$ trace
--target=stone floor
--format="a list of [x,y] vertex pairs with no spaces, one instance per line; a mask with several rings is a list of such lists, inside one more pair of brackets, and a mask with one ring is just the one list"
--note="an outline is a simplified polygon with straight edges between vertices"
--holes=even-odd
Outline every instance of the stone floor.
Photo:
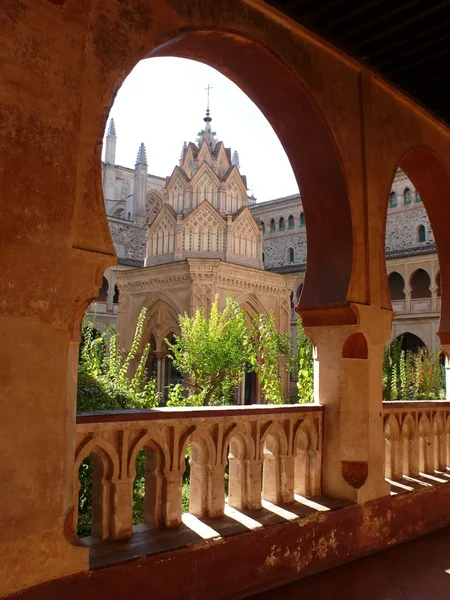
[[332,570],[321,573],[270,591],[252,596],[253,600],[436,600],[450,600],[450,527],[449,527],[388,550]]
[[145,556],[201,544],[244,533],[260,527],[265,527],[286,521],[302,519],[317,512],[338,510],[350,503],[344,501],[328,498],[323,496],[315,498],[304,498],[295,494],[295,501],[287,505],[275,505],[264,500],[262,509],[258,511],[238,511],[225,504],[225,516],[213,519],[207,518],[200,519],[189,514],[183,514],[183,524],[175,529],[148,529],[142,525],[134,526],[132,537],[126,540],[113,540],[103,541],[85,537],[82,541],[90,547],[90,568],[99,568]]

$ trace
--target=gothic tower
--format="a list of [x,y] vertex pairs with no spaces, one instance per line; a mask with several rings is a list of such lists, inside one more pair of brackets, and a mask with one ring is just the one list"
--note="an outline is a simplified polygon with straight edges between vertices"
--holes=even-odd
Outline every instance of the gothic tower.
[[132,211],[131,218],[135,220],[140,225],[145,225],[146,211],[147,176],[148,169],[145,145],[141,143],[138,153],[135,166],[134,179],[134,184],[132,202],[133,206]]

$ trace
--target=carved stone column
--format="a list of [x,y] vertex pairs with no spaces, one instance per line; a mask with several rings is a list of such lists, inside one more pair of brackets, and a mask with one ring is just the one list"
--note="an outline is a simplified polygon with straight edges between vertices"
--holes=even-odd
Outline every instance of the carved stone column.
[[111,539],[125,539],[131,536],[132,532],[132,516],[133,509],[132,505],[133,499],[133,484],[134,480],[131,478],[122,478],[111,483],[112,505],[112,524]]
[[232,216],[227,214],[226,219],[226,243],[225,260],[228,262],[232,262],[233,252],[233,231]]
[[177,471],[171,471],[167,473],[165,482],[166,486],[164,509],[164,525],[169,528],[178,526],[181,524],[182,496],[182,480],[183,472],[175,470]]
[[261,468],[262,464],[260,460],[244,459],[229,457],[229,488],[228,505],[239,510],[261,510]]
[[384,478],[384,440],[382,414],[382,363],[385,344],[391,333],[392,312],[374,307],[354,304],[349,304],[336,309],[310,310],[300,310],[306,333],[312,340],[315,348],[314,369],[315,401],[325,406],[324,417],[323,462],[323,494],[360,503],[389,494],[389,487]]
[[411,297],[411,290],[408,283],[405,292],[405,312],[410,313],[412,312]]
[[[446,395],[446,400],[450,402],[450,335],[449,338],[448,343],[441,343],[441,350],[445,356],[445,373]],[[449,448],[449,459],[450,457],[450,446]],[[441,334],[441,340],[444,338]]]
[[148,266],[149,262],[148,262],[151,258],[153,255],[153,233],[151,233],[149,228],[147,228],[146,239],[146,249],[145,266]]
[[177,220],[175,228],[175,243],[174,260],[176,261],[182,259],[183,249],[182,245],[183,231],[183,227],[182,223],[183,219],[183,215],[179,213],[177,216]]
[[438,312],[437,301],[437,286],[433,284],[432,284],[430,289],[432,296],[432,302],[431,311],[434,312]]

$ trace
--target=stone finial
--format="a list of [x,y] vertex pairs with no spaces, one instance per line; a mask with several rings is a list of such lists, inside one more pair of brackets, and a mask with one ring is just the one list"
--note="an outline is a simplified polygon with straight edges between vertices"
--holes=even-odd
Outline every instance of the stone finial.
[[185,153],[187,148],[187,145],[186,140],[183,144],[182,149],[180,156],[180,165],[181,165],[184,158]]
[[107,131],[107,136],[116,136],[116,133],[114,120],[115,119],[111,118],[109,124],[108,133]]
[[146,151],[144,143],[141,143],[138,153],[136,161],[136,165],[140,164],[147,165],[147,162]]
[[239,155],[237,151],[236,150],[233,152],[232,159],[232,165],[234,165],[238,167],[239,168],[240,166]]

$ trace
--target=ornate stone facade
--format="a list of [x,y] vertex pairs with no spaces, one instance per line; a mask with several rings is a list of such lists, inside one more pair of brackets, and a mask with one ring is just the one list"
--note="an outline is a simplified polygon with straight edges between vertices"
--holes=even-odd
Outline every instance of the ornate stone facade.
[[[428,217],[418,192],[408,177],[399,168],[393,181],[387,214],[385,247],[386,251],[386,264],[392,303],[395,313],[394,317],[393,336],[409,334],[411,344],[422,342],[430,352],[439,349],[440,344],[437,334],[440,312],[440,276],[434,238]],[[264,263],[267,270],[283,273],[291,273],[296,276],[293,301],[294,305],[298,304],[302,290],[307,260],[306,223],[301,196],[298,194],[257,204],[251,208],[253,214],[260,219],[264,233],[263,240]],[[292,330],[295,336],[295,321],[293,317]],[[411,335],[418,338],[415,343]]]
[[[132,209],[127,220],[109,216],[110,229],[121,265],[108,269],[106,280],[112,293],[117,282],[120,293],[120,312],[113,306],[109,321],[119,312],[117,327],[125,347],[130,347],[139,312],[145,306],[148,311],[144,339],[152,345],[149,368],[157,377],[159,391],[165,395],[169,383],[180,379],[167,358],[166,339],[179,332],[178,315],[185,313],[192,315],[200,306],[208,313],[216,295],[223,309],[227,295],[233,296],[250,315],[273,312],[278,331],[288,333],[291,326],[290,299],[294,277],[264,271],[262,257],[262,228],[248,208],[255,201],[247,195],[246,178],[240,174],[238,155],[215,138],[208,110],[204,126],[195,143],[184,144],[180,162],[168,178],[160,195],[151,176],[146,175],[145,146],[141,145],[136,163]],[[256,378],[250,381],[248,377],[236,394],[239,402],[259,402],[260,395]],[[290,395],[289,375],[284,366],[285,359],[280,359],[284,394]],[[107,138],[106,160],[112,153],[107,144],[115,143],[115,126],[111,124]],[[141,187],[154,199],[154,203],[142,202],[143,194]],[[107,307],[111,304],[108,296]]]

